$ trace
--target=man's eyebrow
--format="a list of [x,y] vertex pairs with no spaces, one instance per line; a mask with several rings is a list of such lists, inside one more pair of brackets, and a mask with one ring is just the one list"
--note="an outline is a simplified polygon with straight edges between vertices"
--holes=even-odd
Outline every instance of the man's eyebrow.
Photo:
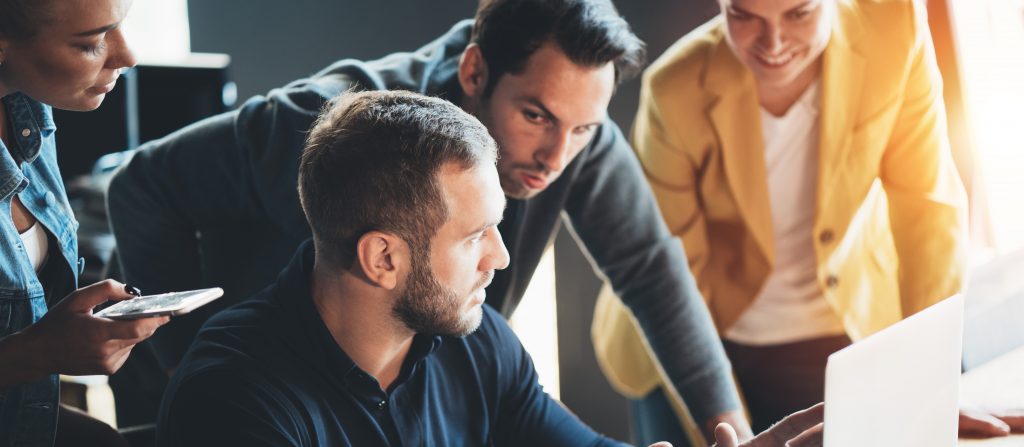
[[[541,110],[543,115],[554,124],[559,124],[559,118],[552,113],[543,103],[543,102],[538,99],[530,97],[523,97],[522,100],[533,105]],[[605,118],[600,119],[600,120],[584,124],[582,126],[596,126],[602,124]]]
[[540,109],[545,117],[553,123],[557,124],[559,121],[558,117],[553,114],[544,104],[543,102],[536,98],[530,97],[523,97],[522,100]]
[[498,219],[498,220],[486,223],[475,229],[467,234],[467,236],[476,234],[485,231],[487,228],[494,227],[500,224],[503,219]]
[[[466,235],[473,235],[482,232],[488,228],[497,226],[503,221],[504,217],[504,212],[497,220],[488,222],[475,229]],[[503,212],[507,207],[508,203],[507,198],[503,197],[504,203],[502,207]]]
[[81,37],[85,37],[89,36],[96,35],[108,32],[116,28],[121,24],[116,23],[108,25],[98,28],[74,34],[76,36]]

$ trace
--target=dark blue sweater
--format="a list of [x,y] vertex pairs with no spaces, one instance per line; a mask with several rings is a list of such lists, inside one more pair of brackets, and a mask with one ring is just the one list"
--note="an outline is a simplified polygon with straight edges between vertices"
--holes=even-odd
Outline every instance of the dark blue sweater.
[[218,314],[205,325],[168,388],[161,410],[158,435],[161,446],[534,446],[616,446],[620,444],[599,436],[551,398],[541,389],[531,360],[502,317],[486,305],[480,329],[464,338],[417,335],[396,381],[386,393],[374,379],[358,367],[335,342],[313,304],[309,284],[315,254],[311,242],[304,244],[275,284],[250,300]]

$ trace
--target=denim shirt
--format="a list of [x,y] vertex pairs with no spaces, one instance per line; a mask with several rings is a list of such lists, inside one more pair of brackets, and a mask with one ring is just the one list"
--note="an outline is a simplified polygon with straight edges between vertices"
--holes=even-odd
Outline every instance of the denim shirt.
[[[9,122],[0,125],[9,125],[11,148],[0,142],[0,213],[0,286],[0,337],[5,337],[21,330],[38,321],[47,311],[46,295],[62,297],[76,287],[79,264],[76,233],[78,222],[74,219],[57,165],[54,133],[56,129],[50,107],[15,92],[2,98]],[[58,379],[55,373],[45,378],[0,391],[0,446],[51,446],[56,428],[58,404]],[[41,283],[24,248],[11,216],[11,203],[17,193],[22,203],[47,231],[50,247],[46,269],[57,272],[47,284]],[[18,368],[6,359],[0,359],[0,368]]]

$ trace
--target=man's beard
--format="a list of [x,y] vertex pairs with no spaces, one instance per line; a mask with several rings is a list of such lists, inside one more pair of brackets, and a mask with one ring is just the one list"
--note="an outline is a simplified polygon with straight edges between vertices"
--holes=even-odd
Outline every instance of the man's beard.
[[[469,335],[479,327],[482,319],[482,308],[478,307],[464,315],[460,309],[466,300],[460,298],[456,292],[440,284],[429,267],[423,265],[429,257],[429,250],[413,250],[412,270],[407,278],[405,287],[392,309],[392,313],[410,329],[417,334],[442,335],[461,337]],[[492,274],[485,276],[474,290],[474,292],[488,283]]]

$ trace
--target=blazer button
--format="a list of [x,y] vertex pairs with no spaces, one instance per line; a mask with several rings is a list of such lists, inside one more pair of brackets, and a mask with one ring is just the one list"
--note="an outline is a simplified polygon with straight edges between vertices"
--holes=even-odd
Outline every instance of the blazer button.
[[839,282],[838,278],[834,275],[829,275],[826,279],[826,286],[831,289],[833,289],[837,287]]
[[831,243],[834,239],[834,233],[830,230],[825,230],[820,233],[819,237],[819,241],[823,244],[827,244]]

